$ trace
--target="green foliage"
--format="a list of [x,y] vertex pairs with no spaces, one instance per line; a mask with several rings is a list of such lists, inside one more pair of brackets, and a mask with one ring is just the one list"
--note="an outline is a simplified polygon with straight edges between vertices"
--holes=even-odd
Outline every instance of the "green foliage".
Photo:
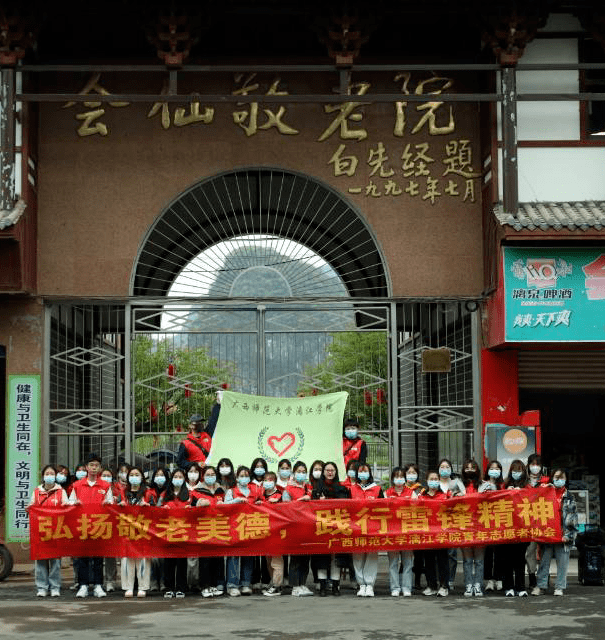
[[[207,418],[215,399],[215,392],[223,383],[231,381],[232,373],[230,368],[220,366],[217,360],[209,356],[208,349],[204,347],[186,348],[174,348],[173,343],[166,340],[157,341],[148,336],[138,335],[132,345],[135,386],[134,387],[135,419],[139,430],[156,432],[172,431],[180,424],[186,431],[190,415],[197,413]],[[171,379],[167,372],[170,363],[175,366],[175,375]],[[157,417],[151,417],[154,409],[157,413]]]
[[[319,365],[305,369],[305,379],[299,385],[298,391],[307,395],[315,392],[324,393],[344,390],[350,393],[347,408],[348,415],[357,417],[363,430],[383,430],[388,428],[389,420],[387,396],[388,364],[387,337],[384,332],[368,332],[351,331],[330,334],[332,339],[326,348],[325,357]],[[377,400],[382,397],[382,404]]]

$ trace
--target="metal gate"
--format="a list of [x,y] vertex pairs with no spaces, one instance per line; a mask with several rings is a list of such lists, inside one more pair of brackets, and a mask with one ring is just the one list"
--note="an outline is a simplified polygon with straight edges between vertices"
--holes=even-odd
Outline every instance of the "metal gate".
[[[424,471],[442,456],[449,456],[456,465],[475,452],[474,425],[479,424],[477,326],[479,316],[462,303],[381,303],[255,302],[168,301],[164,299],[137,302],[93,304],[53,303],[46,308],[47,349],[44,370],[45,459],[74,468],[90,451],[99,452],[110,466],[124,459],[148,469],[160,463],[171,463],[192,413],[210,414],[217,390],[226,385],[236,391],[273,396],[324,393],[343,390],[349,392],[347,414],[359,417],[368,446],[369,460],[379,478],[395,464],[418,461]],[[450,373],[422,373],[422,350],[439,346],[450,349],[452,364]]]

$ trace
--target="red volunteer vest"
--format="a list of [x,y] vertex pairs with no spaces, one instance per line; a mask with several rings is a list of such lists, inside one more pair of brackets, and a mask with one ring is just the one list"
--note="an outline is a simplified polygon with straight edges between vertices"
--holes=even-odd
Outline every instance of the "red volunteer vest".
[[191,434],[186,438],[182,442],[187,452],[187,458],[188,462],[196,462],[199,464],[204,464],[210,451],[212,439],[206,432],[203,432],[198,436]]
[[363,439],[358,437],[354,440],[350,440],[346,438],[343,438],[343,452],[345,468],[351,460],[358,460],[361,452],[361,448],[364,443]]
[[63,488],[54,488],[49,491],[44,491],[38,486],[34,491],[34,506],[41,506],[53,508],[63,506],[62,497]]
[[365,500],[378,498],[381,491],[381,487],[375,484],[367,489],[363,489],[359,484],[356,483],[351,485],[350,492],[351,490],[351,498]]
[[93,485],[90,487],[88,478],[84,478],[75,482],[72,487],[78,500],[83,504],[103,504],[106,494],[111,488],[111,484],[102,480],[98,477]]

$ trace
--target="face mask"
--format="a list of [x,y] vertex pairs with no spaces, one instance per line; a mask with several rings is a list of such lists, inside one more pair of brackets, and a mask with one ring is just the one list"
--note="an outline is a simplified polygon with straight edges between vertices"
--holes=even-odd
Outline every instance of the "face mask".
[[417,481],[418,477],[417,474],[414,474],[410,473],[406,475],[406,478],[409,483],[413,483]]
[[347,472],[347,476],[351,478],[355,478],[356,477],[356,473],[354,469],[349,469]]
[[437,480],[431,480],[427,482],[429,489],[438,489],[440,486],[440,482]]
[[101,476],[101,479],[109,483],[112,483],[112,476]]
[[65,474],[59,473],[58,473],[56,477],[56,481],[60,484],[64,484],[67,480],[67,476]]
[[566,480],[564,479],[558,478],[554,480],[554,486],[557,488],[562,488],[565,486],[566,482]]
[[191,484],[192,483],[196,483],[199,479],[199,474],[197,473],[191,472],[189,473],[188,474],[188,478]]
[[220,467],[219,468],[219,472],[222,476],[226,476],[230,474],[231,472],[231,467],[227,466],[222,466]]
[[530,469],[530,473],[534,475],[538,475],[540,472],[541,471],[541,467],[537,465],[532,465],[528,468]]
[[264,489],[269,491],[275,488],[275,483],[272,481],[264,481],[263,483],[263,487]]
[[76,473],[76,478],[79,480],[84,478],[87,476],[87,472],[83,470],[78,470]]
[[155,483],[158,487],[162,487],[164,486],[166,482],[166,478],[163,476],[157,476],[154,481]]
[[205,483],[208,485],[214,485],[216,482],[216,476],[206,476],[205,479]]
[[321,478],[321,474],[322,474],[321,470],[317,469],[316,469],[312,471],[312,474],[313,478],[317,480]]
[[246,476],[241,476],[237,478],[238,482],[241,486],[245,486],[249,484],[250,480],[250,477]]
[[291,473],[291,471],[287,469],[280,469],[279,472],[280,477],[283,479],[287,479],[290,477]]
[[501,473],[499,469],[489,469],[488,472],[488,476],[493,479],[496,479],[500,477]]
[[348,439],[356,439],[357,437],[357,430],[353,429],[349,429],[345,430],[345,437]]
[[55,475],[49,475],[51,474],[47,475],[44,475],[43,479],[45,483],[50,485],[55,483],[56,477]]
[[521,471],[512,471],[511,474],[513,480],[518,480],[522,478],[523,472]]
[[141,485],[142,479],[140,476],[130,476],[128,479],[129,483],[134,486],[138,486]]
[[307,474],[303,472],[298,472],[295,474],[295,478],[296,482],[301,483],[305,482],[307,478]]
[[262,467],[258,467],[254,469],[254,474],[258,477],[263,477],[266,472],[264,468]]
[[370,476],[369,472],[363,471],[358,473],[358,477],[360,481],[364,482],[368,481]]
[[452,473],[450,468],[440,468],[439,471],[439,475],[442,477],[451,477],[451,473]]
[[397,477],[396,476],[393,480],[393,484],[396,486],[401,486],[405,484],[405,478]]
[[172,481],[173,486],[178,488],[182,486],[184,482],[184,479],[181,477],[175,477],[177,478],[173,478]]
[[119,475],[120,480],[125,481],[126,481],[127,477],[127,473],[125,472],[119,472],[118,477]]

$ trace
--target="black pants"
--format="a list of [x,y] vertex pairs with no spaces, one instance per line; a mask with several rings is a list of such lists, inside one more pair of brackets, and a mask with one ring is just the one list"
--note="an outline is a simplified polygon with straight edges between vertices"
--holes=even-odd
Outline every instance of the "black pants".
[[449,562],[447,549],[439,549],[437,550],[427,550],[423,551],[425,567],[425,574],[429,588],[436,589],[442,587],[448,588],[449,580]]
[[289,571],[289,583],[292,587],[305,585],[308,577],[310,557],[307,555],[298,556],[294,555],[290,556]]
[[503,573],[503,586],[506,591],[513,589],[518,592],[525,590],[525,552],[529,543],[516,543],[510,544],[502,545],[503,561],[504,572]]
[[164,578],[165,586],[167,591],[178,591],[185,592],[187,589],[187,562],[186,558],[166,558],[164,561]]
[[78,568],[78,582],[80,586],[88,586],[89,584],[102,585],[103,581],[103,557],[84,557],[79,559]]
[[224,579],[224,557],[203,557],[199,559],[199,582],[200,588],[204,589],[217,586],[219,578],[221,575],[221,565],[222,567],[222,574]]
[[485,553],[484,570],[484,576],[485,580],[503,581],[504,577],[503,554],[503,545],[491,545],[486,547]]
[[271,580],[268,570],[266,558],[264,555],[259,557],[254,557],[254,564],[251,581],[253,585],[259,583],[265,584],[269,584]]

